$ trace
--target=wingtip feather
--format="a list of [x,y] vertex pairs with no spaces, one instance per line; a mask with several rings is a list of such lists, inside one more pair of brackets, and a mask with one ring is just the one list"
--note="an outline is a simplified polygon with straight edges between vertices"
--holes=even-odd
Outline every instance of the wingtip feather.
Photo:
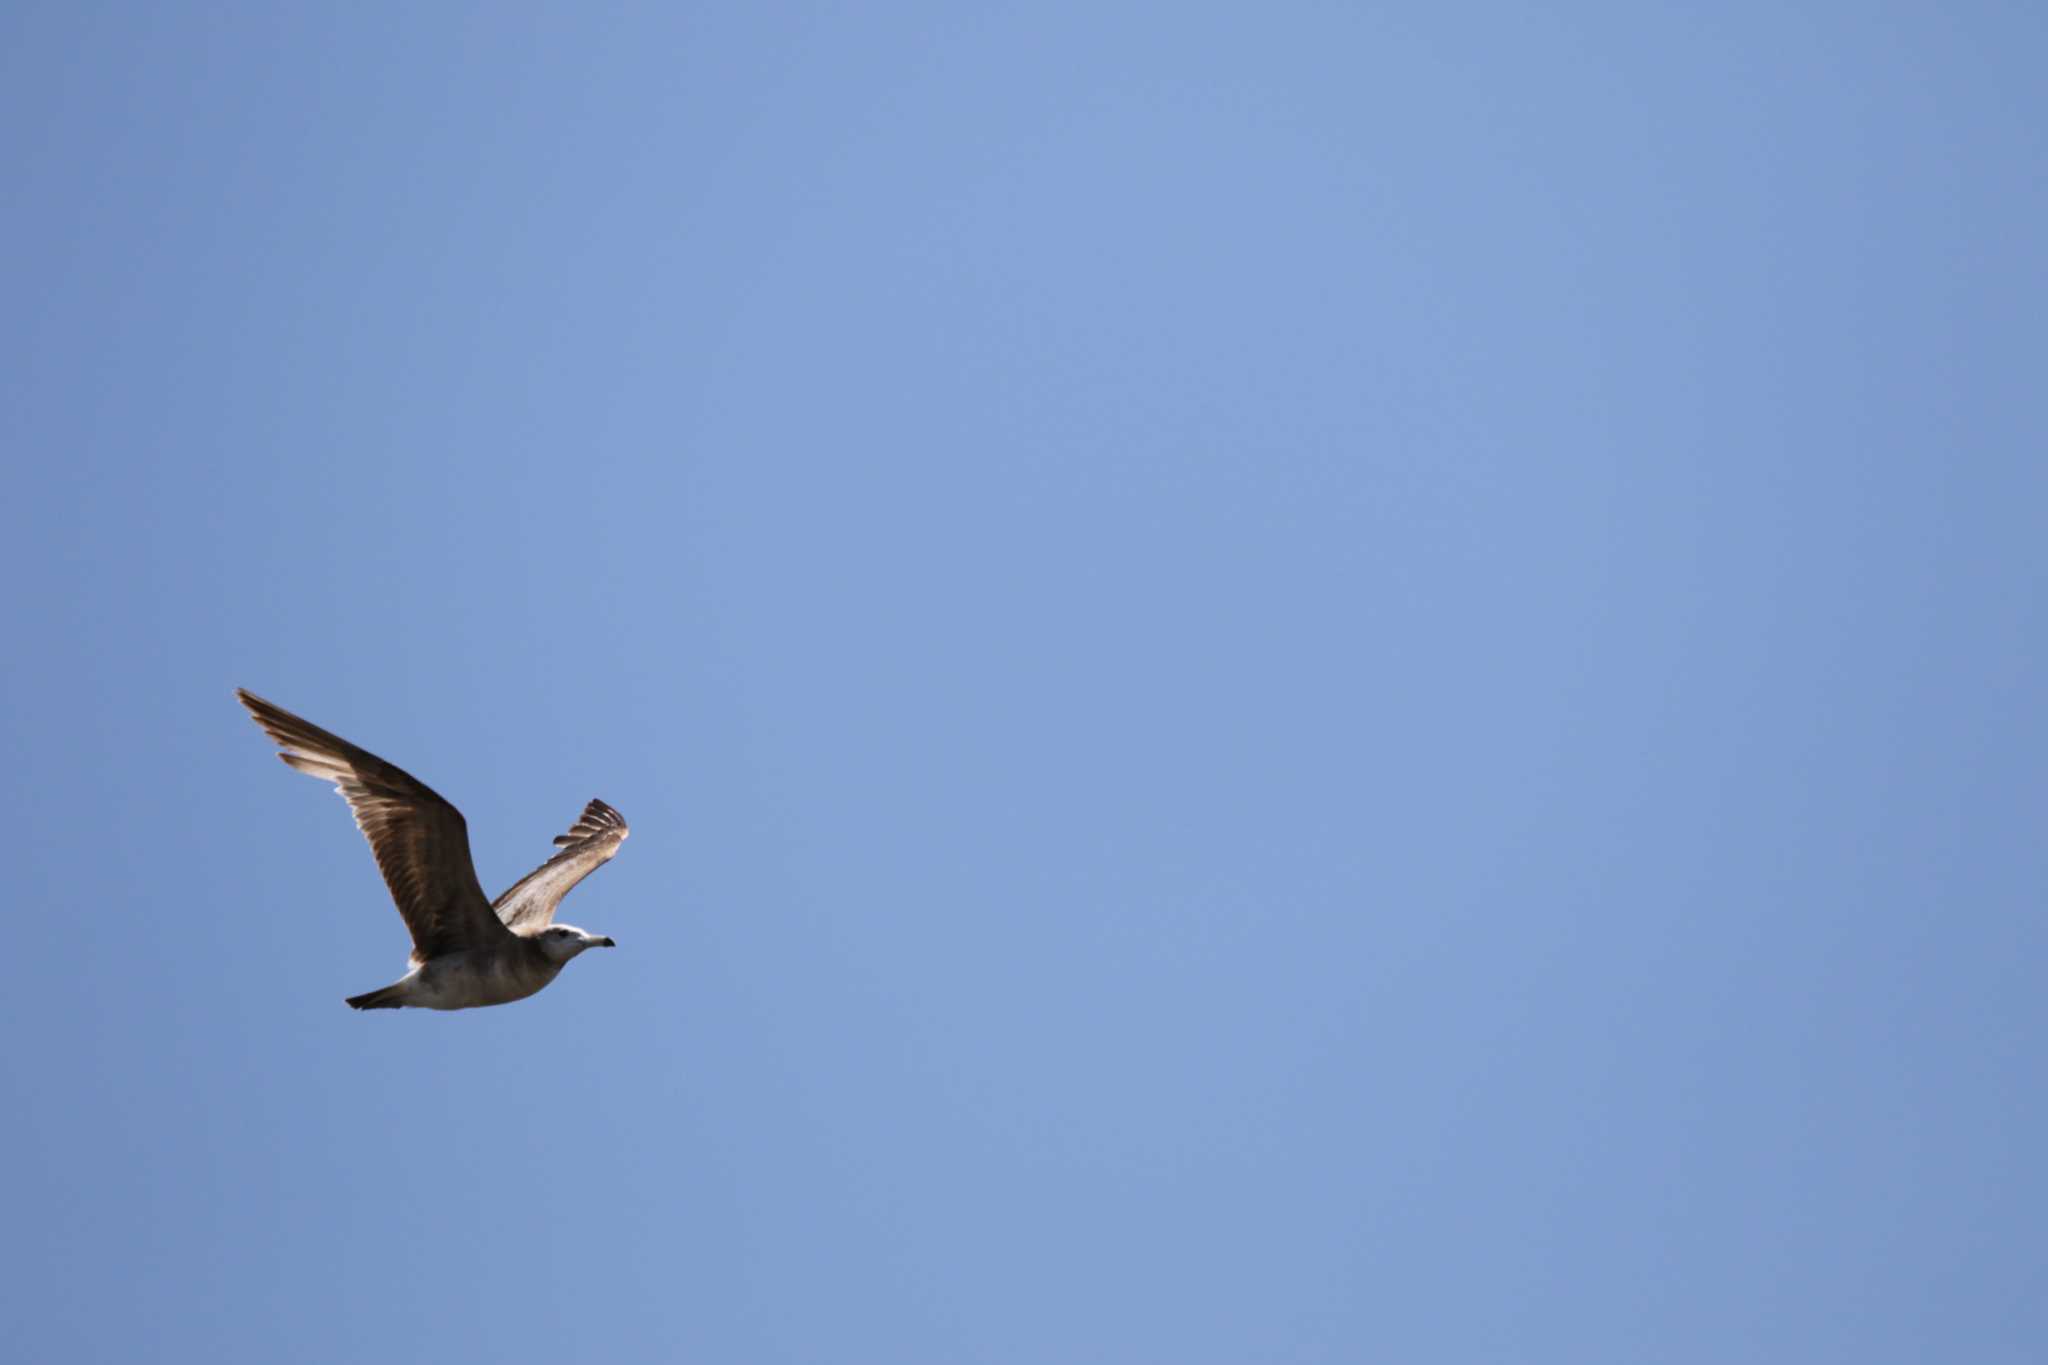
[[339,780],[350,772],[346,766],[330,758],[311,757],[293,752],[280,752],[277,756],[285,764],[302,773],[329,780]]

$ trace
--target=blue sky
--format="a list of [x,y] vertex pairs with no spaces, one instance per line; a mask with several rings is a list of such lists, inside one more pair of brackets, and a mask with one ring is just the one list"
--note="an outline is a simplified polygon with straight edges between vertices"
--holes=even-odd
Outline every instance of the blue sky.
[[[26,3],[0,15],[5,327],[0,329],[6,816],[16,840],[0,1149],[13,1180],[1,1263],[22,1359],[1201,1362],[2037,1361],[2042,1355],[2044,727],[2044,21],[2025,5],[1619,6],[153,6]],[[620,942],[521,1005],[447,1016],[343,1008],[403,969],[404,931],[339,800],[278,764],[229,695],[244,685],[400,763],[464,808],[489,890],[522,875],[592,795],[625,811],[635,837],[563,914]]]

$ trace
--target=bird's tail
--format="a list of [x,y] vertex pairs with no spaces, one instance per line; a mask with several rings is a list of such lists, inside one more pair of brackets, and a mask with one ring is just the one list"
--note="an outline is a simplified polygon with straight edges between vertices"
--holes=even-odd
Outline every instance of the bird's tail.
[[390,1008],[399,1008],[404,1004],[399,987],[404,983],[399,983],[364,994],[347,998],[346,1003],[351,1007],[358,1010]]

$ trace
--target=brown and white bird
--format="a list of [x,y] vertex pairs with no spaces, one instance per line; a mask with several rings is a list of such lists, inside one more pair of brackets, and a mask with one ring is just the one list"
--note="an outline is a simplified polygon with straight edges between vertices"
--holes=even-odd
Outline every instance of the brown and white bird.
[[355,1009],[414,1007],[451,1010],[507,1003],[533,995],[550,983],[567,962],[591,947],[614,947],[614,940],[552,921],[567,891],[615,854],[630,832],[622,815],[601,800],[592,800],[568,832],[553,841],[561,850],[493,901],[486,900],[473,865],[465,820],[454,806],[399,768],[260,698],[238,688],[236,695],[267,734],[281,746],[281,760],[299,771],[334,783],[353,810],[414,942],[410,971],[395,984],[346,1000]]

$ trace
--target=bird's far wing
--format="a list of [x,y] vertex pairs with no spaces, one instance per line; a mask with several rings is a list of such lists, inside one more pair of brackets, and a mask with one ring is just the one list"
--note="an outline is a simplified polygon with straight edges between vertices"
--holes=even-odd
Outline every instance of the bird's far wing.
[[455,807],[399,768],[246,691],[235,693],[263,730],[282,747],[281,760],[298,771],[333,782],[350,805],[414,941],[416,961],[503,940],[507,933],[485,898],[473,866],[464,818]]
[[550,924],[564,895],[593,871],[613,856],[630,832],[624,817],[603,801],[593,799],[567,833],[553,840],[562,850],[502,894],[493,907],[504,924],[515,931],[528,932]]

